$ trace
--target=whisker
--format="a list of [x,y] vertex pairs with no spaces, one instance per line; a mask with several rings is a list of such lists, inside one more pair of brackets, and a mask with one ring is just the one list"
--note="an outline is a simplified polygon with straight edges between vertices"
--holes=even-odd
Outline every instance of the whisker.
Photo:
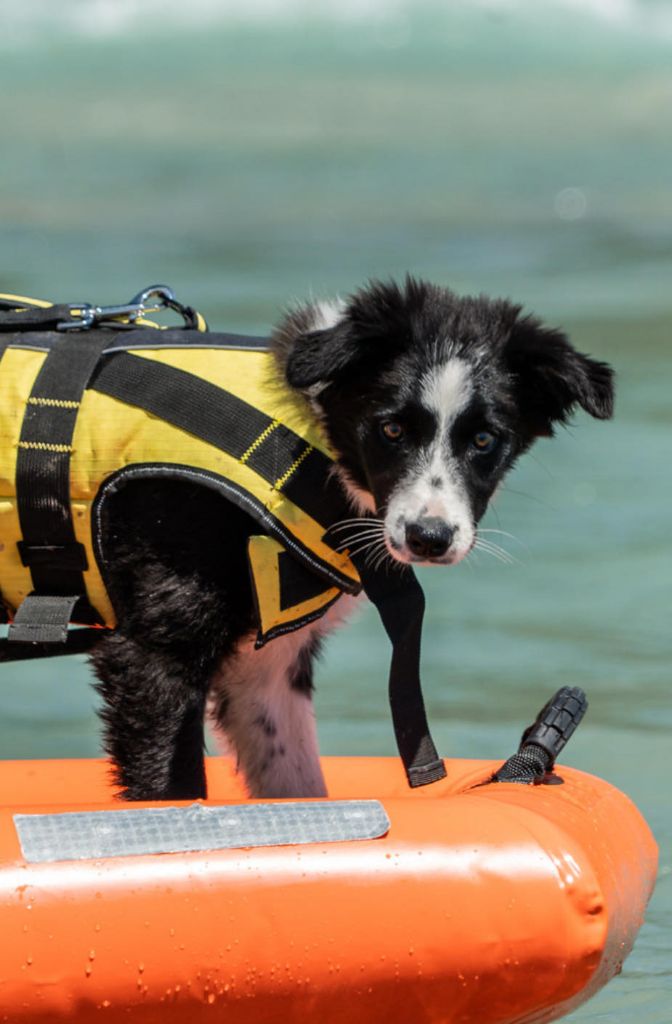
[[498,545],[491,545],[490,550],[499,554],[502,558],[510,564],[521,564],[519,559],[510,552]]
[[508,551],[492,540],[477,537],[476,543],[481,549],[495,551],[508,556],[513,557]]
[[352,557],[362,553],[373,547],[377,547],[378,542],[374,539],[369,539],[362,543],[359,547],[353,548],[349,551],[349,555]]
[[375,562],[387,551],[385,543],[375,545],[367,555],[365,561],[367,566],[371,566]]
[[509,552],[494,541],[480,537],[476,537],[476,545],[480,547],[481,549],[486,550],[496,551],[511,558],[515,557]]
[[365,533],[361,533],[355,536],[348,538],[335,547],[335,551],[342,551],[353,546],[355,544],[363,540],[376,540],[380,538],[380,532],[371,533],[367,532]]
[[[536,463],[541,470],[545,472],[550,480],[554,478],[552,472],[548,466],[534,453],[530,453],[528,452],[526,457],[530,459]],[[568,426],[566,429],[570,429]]]
[[375,562],[374,566],[374,570],[377,571],[384,563],[387,559],[391,564],[392,559],[387,549],[386,544],[381,554]]
[[487,528],[479,528],[478,533],[479,537],[483,534],[497,534],[509,538],[527,550],[528,550],[528,546],[521,540],[509,532],[497,529]]
[[381,538],[372,543],[365,559],[366,566],[373,566],[374,570],[379,566],[388,554],[387,545],[384,538]]
[[[352,536],[353,537],[367,537],[370,535],[378,537],[382,536],[382,531],[379,526],[368,526],[364,529],[356,530]],[[355,529],[355,526],[350,526],[350,529]]]
[[517,559],[504,549],[487,541],[477,539],[474,545],[474,550],[479,550],[491,555],[502,563],[509,565],[517,563]]
[[543,507],[549,509],[555,508],[550,503],[541,498],[536,495],[531,494],[512,488],[505,484],[501,484],[501,490],[514,495],[524,497],[539,504]]
[[503,564],[509,565],[510,563],[503,559],[497,554],[493,552],[488,552],[483,549],[479,549],[485,553],[490,554],[493,558]]
[[344,528],[351,524],[357,524],[361,525],[372,524],[376,524],[383,525],[383,521],[380,517],[362,516],[340,520],[333,524],[329,528],[329,532]]

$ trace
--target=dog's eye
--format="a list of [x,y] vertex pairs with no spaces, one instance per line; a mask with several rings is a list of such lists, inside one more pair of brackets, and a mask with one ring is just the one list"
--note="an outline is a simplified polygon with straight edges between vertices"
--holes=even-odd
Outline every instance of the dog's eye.
[[393,442],[398,442],[404,436],[404,429],[402,425],[395,421],[385,421],[380,425],[381,432],[386,440]]
[[488,431],[480,431],[474,435],[471,442],[474,449],[480,453],[485,454],[491,453],[498,443],[498,439],[495,435]]

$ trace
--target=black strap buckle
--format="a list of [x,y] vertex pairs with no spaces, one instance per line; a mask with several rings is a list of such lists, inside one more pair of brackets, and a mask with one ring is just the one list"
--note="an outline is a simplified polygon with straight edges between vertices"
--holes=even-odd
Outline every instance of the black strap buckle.
[[88,567],[88,561],[85,548],[81,543],[77,542],[59,545],[39,544],[34,544],[21,540],[17,544],[20,556],[23,565],[30,568],[46,568],[56,571],[86,571]]

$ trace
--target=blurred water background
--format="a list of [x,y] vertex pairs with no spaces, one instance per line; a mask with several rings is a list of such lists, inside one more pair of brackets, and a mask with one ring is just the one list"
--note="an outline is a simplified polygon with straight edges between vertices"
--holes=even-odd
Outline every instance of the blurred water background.
[[[569,1020],[670,1024],[672,937],[670,763],[670,522],[672,242],[672,6],[633,0],[503,0],[469,4],[391,0],[346,0],[318,4],[287,0],[90,0],[24,0],[20,7],[0,0],[0,290],[60,300],[123,301],[155,280],[168,282],[218,329],[263,332],[292,298],[346,294],[368,277],[400,276],[409,270],[460,290],[513,297],[553,323],[565,326],[580,349],[614,362],[619,378],[617,417],[610,425],[580,417],[554,441],[541,441],[509,479],[484,525],[511,532],[512,567],[478,554],[455,569],[423,573],[429,606],[424,649],[424,681],[435,737],[443,754],[505,758],[514,748],[522,728],[558,685],[582,685],[591,707],[564,760],[608,778],[636,799],[661,843],[661,876],[646,925],[621,977]],[[96,756],[101,748],[89,671],[79,658],[4,667],[0,681],[0,757]],[[320,672],[317,704],[323,753],[394,753],[384,687],[389,647],[370,608],[332,639]]]

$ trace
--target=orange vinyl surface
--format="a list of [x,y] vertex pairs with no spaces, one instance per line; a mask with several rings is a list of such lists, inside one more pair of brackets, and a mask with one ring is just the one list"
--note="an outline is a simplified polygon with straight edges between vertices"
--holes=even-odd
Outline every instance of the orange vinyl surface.
[[[637,934],[654,884],[658,852],[648,827],[627,797],[597,778],[560,766],[563,785],[530,787],[504,783],[475,788],[499,763],[447,760],[448,779],[421,789],[409,790],[399,760],[392,758],[325,758],[323,764],[331,798],[381,800],[392,824],[388,835],[376,840],[29,864],[22,857],[12,815],[130,807],[114,799],[104,761],[0,761],[0,1022],[105,1021],[284,1024],[295,1022],[530,1024],[554,1019],[573,1009],[617,973]],[[208,758],[209,804],[238,802],[246,798],[229,761]]]

